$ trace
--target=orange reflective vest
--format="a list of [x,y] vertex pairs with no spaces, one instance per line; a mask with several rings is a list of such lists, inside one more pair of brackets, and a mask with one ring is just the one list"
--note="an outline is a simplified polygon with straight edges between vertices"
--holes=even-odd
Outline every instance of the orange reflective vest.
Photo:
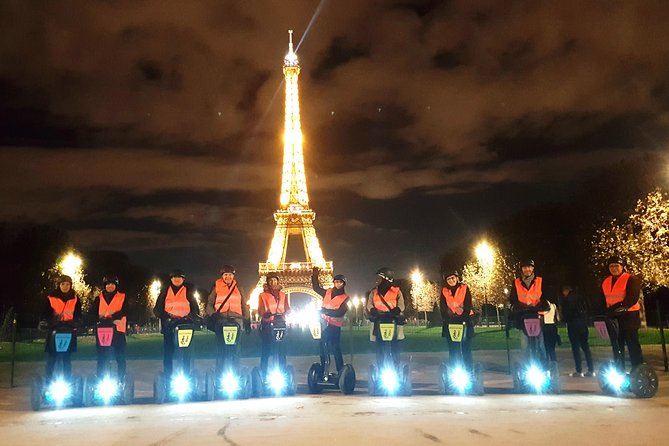
[[78,296],[75,295],[75,297],[66,301],[54,296],[48,296],[49,301],[52,308],[56,317],[59,321],[72,321],[74,318],[74,314],[78,300]]
[[182,318],[188,316],[190,313],[190,304],[187,298],[187,291],[185,286],[181,287],[176,294],[173,291],[171,286],[169,285],[165,301],[165,310],[171,317]]
[[[285,293],[279,290],[279,297],[277,300],[272,293],[264,291],[259,296],[265,310],[265,312],[269,312],[273,314],[285,314],[287,298]],[[271,316],[267,319],[263,318],[263,321],[266,322],[272,321],[275,317]]]
[[[631,274],[625,272],[620,275],[618,279],[613,284],[613,276],[610,276],[605,279],[602,284],[602,288],[605,296],[607,308],[623,301],[626,294],[626,288],[628,280],[631,276]],[[640,311],[640,305],[638,301],[637,303],[630,307],[628,311]]]
[[[222,313],[231,312],[242,316],[242,297],[236,282],[234,280],[231,285],[235,289],[230,293],[231,290],[222,278],[216,280],[215,284],[216,296],[216,300],[214,306],[214,310],[221,309],[217,312]],[[225,300],[225,304],[221,306],[221,305]]]
[[[384,296],[380,295],[377,288],[374,289],[373,306],[380,312],[388,312],[394,308],[398,306],[398,297],[400,289],[399,287],[391,287]],[[388,305],[384,304],[384,300]]]
[[[457,315],[462,315],[464,311],[464,302],[467,290],[467,284],[461,284],[456,291],[454,296],[451,291],[448,287],[443,287],[442,292],[446,303],[451,312]],[[473,310],[470,309],[470,316],[474,314]]]
[[[121,312],[125,297],[125,293],[116,292],[109,304],[108,305],[102,293],[99,298],[99,308],[98,312],[100,320],[111,317],[114,313]],[[126,333],[127,319],[125,315],[122,318],[114,321],[117,332]]]
[[[333,298],[332,295],[333,288],[329,288],[326,292],[325,296],[322,302],[322,308],[327,309],[334,310],[338,310],[348,297],[345,293],[338,295]],[[339,327],[343,326],[343,317],[335,317],[324,315],[322,315],[323,318],[328,324]]]
[[514,282],[519,302],[526,305],[531,306],[536,306],[539,304],[542,293],[542,277],[536,277],[529,289],[525,288],[520,278],[516,278]]

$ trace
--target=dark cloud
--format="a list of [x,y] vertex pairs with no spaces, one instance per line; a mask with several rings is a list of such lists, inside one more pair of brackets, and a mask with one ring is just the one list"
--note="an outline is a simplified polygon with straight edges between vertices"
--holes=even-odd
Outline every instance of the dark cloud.
[[325,51],[325,53],[318,62],[312,72],[312,77],[317,80],[326,78],[338,67],[358,58],[367,57],[369,54],[369,50],[359,45],[352,45],[346,42],[344,37],[339,36],[334,38]]

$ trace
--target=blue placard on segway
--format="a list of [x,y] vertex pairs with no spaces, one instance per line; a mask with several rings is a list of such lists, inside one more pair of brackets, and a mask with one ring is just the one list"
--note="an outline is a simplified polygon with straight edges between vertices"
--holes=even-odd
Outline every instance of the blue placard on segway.
[[55,333],[54,344],[55,342],[55,348],[57,353],[63,353],[68,351],[71,343],[72,337],[72,333]]

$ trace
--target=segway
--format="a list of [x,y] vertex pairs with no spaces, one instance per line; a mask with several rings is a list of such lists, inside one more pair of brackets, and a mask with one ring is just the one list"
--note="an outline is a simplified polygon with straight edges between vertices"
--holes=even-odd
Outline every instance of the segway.
[[561,391],[559,373],[559,369],[557,361],[549,361],[547,367],[544,356],[541,335],[543,322],[540,315],[532,312],[522,314],[521,319],[523,333],[527,336],[528,342],[528,346],[525,359],[520,364],[516,363],[512,370],[514,392],[519,393],[548,393],[559,394]]
[[463,348],[463,344],[468,334],[465,322],[459,323],[448,324],[448,330],[451,341],[459,345],[459,354],[455,357],[449,357],[448,363],[440,363],[439,389],[442,394],[479,395],[484,395],[483,374],[483,370],[480,363],[474,364],[473,368],[468,368],[464,359]]
[[205,398],[209,401],[222,398],[231,399],[239,398],[246,399],[250,397],[252,392],[251,383],[251,377],[248,369],[240,366],[238,353],[239,341],[240,325],[234,318],[224,317],[220,317],[216,320],[215,327],[216,332],[222,334],[224,344],[223,349],[223,354],[227,359],[227,363],[224,370],[218,371],[215,369],[206,373],[205,378]]
[[252,370],[251,376],[252,386],[252,394],[254,397],[265,396],[281,396],[285,395],[290,396],[295,394],[297,390],[297,383],[295,377],[295,371],[293,366],[287,364],[285,360],[285,346],[286,326],[285,315],[281,314],[272,314],[273,318],[268,327],[271,333],[271,364],[268,364],[268,371],[264,377],[260,367],[255,366]]
[[387,313],[382,313],[374,320],[374,333],[376,337],[376,342],[382,344],[382,360],[380,364],[371,363],[369,367],[368,378],[368,394],[373,396],[376,395],[384,395],[388,396],[399,395],[410,396],[412,393],[412,387],[410,369],[408,364],[401,365],[401,364],[396,365],[395,359],[392,353],[392,342],[397,342],[397,316]]
[[111,364],[114,350],[113,343],[114,336],[117,331],[115,322],[108,320],[103,320],[98,322],[95,329],[96,341],[100,350],[97,354],[102,355],[104,362],[104,367],[101,375],[93,375],[89,376],[84,379],[84,385],[83,402],[84,406],[124,404],[132,404],[134,397],[134,381],[129,375],[123,376],[113,373]]
[[651,398],[657,393],[659,386],[658,376],[653,368],[645,363],[634,366],[629,373],[625,373],[624,360],[624,345],[619,344],[618,337],[620,328],[618,318],[601,316],[594,319],[594,325],[599,337],[604,340],[611,342],[613,348],[617,350],[622,361],[610,360],[600,366],[597,375],[600,387],[603,393],[614,396],[621,396],[629,391],[639,398]]
[[153,390],[154,400],[156,404],[161,404],[167,401],[175,401],[180,402],[198,399],[198,394],[197,380],[192,368],[192,361],[188,354],[192,344],[192,340],[195,328],[193,322],[188,318],[183,318],[169,321],[168,326],[172,333],[175,339],[174,365],[172,375],[168,378],[163,371],[154,377]]
[[52,350],[56,355],[56,359],[52,378],[48,383],[40,375],[34,378],[31,385],[31,406],[33,410],[38,411],[43,408],[61,408],[69,406],[74,407],[81,406],[83,394],[83,378],[74,375],[66,376],[64,372],[64,357],[66,353],[71,353],[73,349],[74,328],[70,325],[60,324],[51,331],[49,340]]
[[344,394],[352,394],[355,388],[356,380],[355,370],[351,364],[344,364],[340,373],[330,371],[330,353],[328,344],[322,337],[323,332],[326,327],[326,322],[322,320],[310,324],[310,331],[313,339],[319,341],[320,357],[320,362],[311,364],[307,376],[307,382],[310,393],[315,394],[319,394],[325,389],[338,389]]

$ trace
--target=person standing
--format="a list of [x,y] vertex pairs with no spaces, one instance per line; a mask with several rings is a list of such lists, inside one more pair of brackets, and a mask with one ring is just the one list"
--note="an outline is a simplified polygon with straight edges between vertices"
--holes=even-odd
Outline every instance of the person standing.
[[[587,301],[581,294],[570,285],[566,284],[561,287],[561,293],[559,304],[560,309],[563,319],[567,326],[568,335],[570,342],[576,370],[569,375],[573,377],[595,376],[593,360],[588,340],[589,332],[588,328],[589,308]],[[581,355],[581,350],[583,351],[587,366],[587,372],[583,373]]]
[[547,361],[557,361],[556,352],[556,347],[560,342],[558,330],[559,314],[557,305],[552,300],[547,298],[547,301],[549,309],[543,313],[542,311],[544,324],[543,328],[544,336],[544,345],[547,357]]
[[[511,307],[511,316],[516,322],[516,326],[521,332],[521,349],[527,353],[528,341],[523,328],[523,320],[522,315],[526,313],[537,313],[549,310],[548,302],[544,293],[544,287],[543,278],[535,274],[535,264],[534,260],[528,259],[520,263],[521,272],[520,276],[515,279],[510,292],[509,299]],[[543,334],[539,335],[539,343],[541,350],[545,350],[543,339]]]
[[334,276],[333,281],[334,287],[326,289],[322,288],[318,279],[319,268],[314,266],[312,276],[312,287],[316,293],[323,297],[321,308],[321,317],[325,324],[325,328],[323,331],[323,340],[326,350],[321,346],[320,357],[323,364],[326,362],[326,351],[332,353],[334,357],[337,373],[340,373],[344,365],[343,356],[341,350],[341,329],[344,317],[348,309],[347,303],[350,297],[345,293],[346,277],[340,274]]
[[[266,282],[259,296],[258,307],[258,313],[262,316],[260,328],[261,344],[261,359],[260,366],[263,376],[267,376],[269,360],[271,354],[273,341],[272,334],[272,323],[277,317],[284,318],[290,311],[289,303],[286,295],[282,290],[277,273],[269,273],[266,277]],[[274,347],[279,349],[278,353],[279,363],[274,365],[284,369],[286,365],[286,355],[284,342],[279,342]]]
[[624,369],[624,346],[626,345],[629,352],[630,362],[633,367],[644,362],[642,351],[639,341],[638,334],[640,326],[640,308],[639,299],[641,291],[641,277],[627,272],[624,260],[618,256],[611,256],[607,262],[610,275],[602,281],[602,298],[606,304],[607,313],[613,322],[618,324],[618,337],[611,337],[611,341],[615,360]]
[[[473,364],[471,346],[471,340],[474,334],[473,324],[471,318],[473,314],[471,293],[469,288],[466,284],[461,282],[458,271],[453,271],[442,274],[445,282],[440,295],[439,302],[439,307],[443,322],[442,331],[442,337],[446,337],[449,348],[449,360],[452,361],[460,356],[460,349],[462,349],[462,356],[465,366],[471,371]],[[465,324],[465,332],[462,342],[454,342],[449,335],[448,324],[461,324]]]
[[[117,365],[118,377],[119,381],[123,381],[126,373],[126,343],[127,309],[126,294],[118,291],[119,281],[117,277],[103,277],[103,290],[95,299],[91,308],[91,312],[93,317],[96,322],[107,321],[112,321],[114,328],[114,332],[112,342],[112,347]],[[106,358],[96,336],[97,360],[97,374],[98,378],[102,378]]]

